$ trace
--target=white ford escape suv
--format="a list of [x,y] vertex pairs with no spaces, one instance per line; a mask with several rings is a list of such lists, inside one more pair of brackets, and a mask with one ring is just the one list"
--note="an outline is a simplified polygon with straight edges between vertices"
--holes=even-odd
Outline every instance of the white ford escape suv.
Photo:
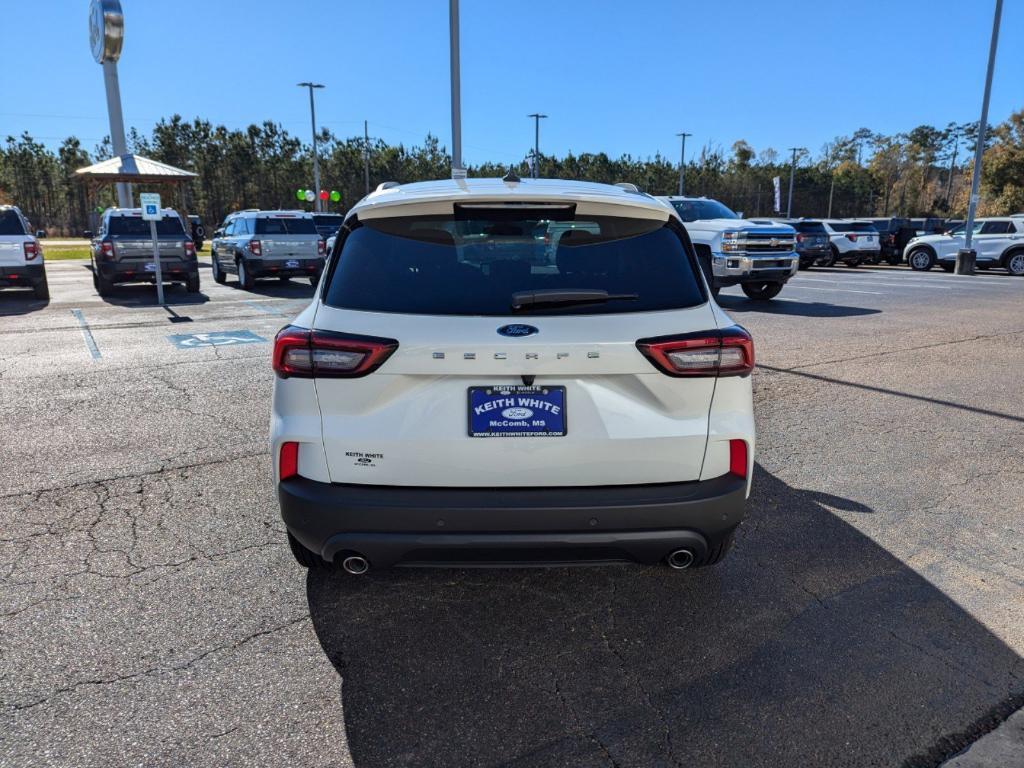
[[294,555],[306,567],[338,562],[350,573],[391,566],[665,561],[674,568],[713,564],[724,556],[743,514],[753,465],[752,340],[711,299],[686,231],[674,210],[650,196],[607,185],[505,177],[384,186],[358,203],[346,217],[314,300],[275,340],[271,447],[280,505]]

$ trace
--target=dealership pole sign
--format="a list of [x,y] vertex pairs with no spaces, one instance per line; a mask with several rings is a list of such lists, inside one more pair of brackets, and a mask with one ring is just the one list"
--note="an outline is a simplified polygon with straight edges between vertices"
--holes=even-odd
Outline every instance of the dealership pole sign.
[[[112,147],[114,154],[120,157],[127,153],[118,77],[117,64],[121,54],[124,37],[124,18],[119,0],[91,0],[89,12],[89,28],[90,46],[94,59],[103,67]],[[119,207],[130,208],[132,203],[130,185],[119,181],[117,188]]]

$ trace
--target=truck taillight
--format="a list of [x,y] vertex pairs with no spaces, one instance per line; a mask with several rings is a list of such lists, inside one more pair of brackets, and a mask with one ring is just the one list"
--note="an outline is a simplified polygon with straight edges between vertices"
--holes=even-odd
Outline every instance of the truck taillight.
[[261,242],[257,239],[254,239],[249,242],[249,249],[253,256],[261,256],[262,254]]
[[715,377],[748,375],[752,372],[755,362],[754,345],[751,337],[746,330],[737,325],[722,330],[691,334],[643,339],[636,342],[637,348],[650,360],[653,365],[667,375],[677,377]]
[[37,243],[33,241],[25,241],[23,244],[25,261],[29,261],[35,259],[39,254],[39,248]]
[[279,457],[279,480],[286,480],[298,475],[298,454],[299,442],[285,442],[281,445]]
[[318,256],[326,256],[326,244],[324,240],[320,239],[317,242],[317,248]]
[[392,355],[399,345],[398,340],[299,328],[295,326],[286,326],[275,337],[273,357],[273,369],[280,378],[352,378],[365,376],[376,370]]

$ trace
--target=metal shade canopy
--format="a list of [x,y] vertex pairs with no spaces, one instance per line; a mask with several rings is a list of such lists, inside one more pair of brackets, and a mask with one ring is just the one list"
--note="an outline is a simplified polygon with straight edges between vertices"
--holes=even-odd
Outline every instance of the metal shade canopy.
[[134,154],[125,154],[86,167],[75,169],[75,175],[82,179],[100,182],[158,183],[173,183],[196,178],[198,174]]

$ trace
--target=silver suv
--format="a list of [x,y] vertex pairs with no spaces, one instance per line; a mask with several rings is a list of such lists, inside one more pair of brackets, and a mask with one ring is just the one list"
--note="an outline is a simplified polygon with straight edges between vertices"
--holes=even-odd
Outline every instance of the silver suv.
[[[127,209],[111,208],[105,211],[100,222],[100,228],[91,241],[91,258],[94,285],[100,296],[109,296],[115,284],[133,282],[155,282],[155,269],[150,222],[142,219],[142,210],[138,208]],[[179,215],[174,209],[166,208],[161,210],[162,218],[156,224],[162,280],[166,283],[183,283],[189,292],[198,292],[200,288],[198,265],[194,243],[187,234]]]
[[227,273],[237,274],[239,285],[246,289],[253,289],[256,279],[271,277],[286,281],[293,277],[306,277],[314,287],[318,284],[325,260],[325,245],[317,231],[312,214],[302,211],[268,211],[247,210],[230,214],[214,235],[211,245],[212,272],[215,282],[225,284]]

